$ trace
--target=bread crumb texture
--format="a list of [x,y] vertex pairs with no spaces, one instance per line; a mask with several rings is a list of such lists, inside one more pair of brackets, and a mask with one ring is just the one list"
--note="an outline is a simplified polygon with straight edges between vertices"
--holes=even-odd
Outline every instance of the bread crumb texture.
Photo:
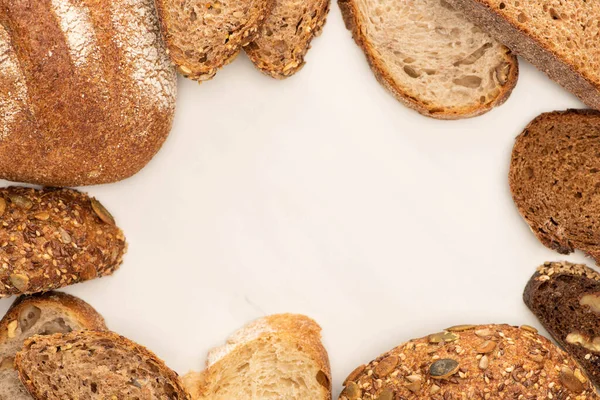
[[556,399],[587,400],[599,398],[593,386],[575,361],[548,340],[537,334],[536,329],[526,326],[519,328],[503,325],[485,325],[481,326],[463,325],[408,342],[379,357],[373,361],[354,370],[345,381],[340,400],[378,400],[419,399],[444,400],[453,399]]

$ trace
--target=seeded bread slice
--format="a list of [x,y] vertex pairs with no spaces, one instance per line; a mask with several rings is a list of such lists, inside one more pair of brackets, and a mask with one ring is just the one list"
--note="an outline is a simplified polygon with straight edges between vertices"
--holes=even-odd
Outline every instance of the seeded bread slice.
[[30,400],[31,397],[18,378],[18,374],[14,366],[14,359],[17,352],[22,349],[25,340],[35,335],[45,335],[82,330],[105,330],[106,328],[103,318],[90,305],[75,297],[67,294],[55,292],[49,292],[45,294],[18,297],[0,323],[0,400]]
[[495,0],[447,0],[475,22],[488,31],[517,54],[523,57],[579,98],[591,108],[600,109],[600,45],[598,41],[600,30],[598,19],[600,12],[600,1],[523,0],[517,1]]
[[600,262],[600,240],[598,236],[600,229],[600,210],[597,205],[600,200],[600,157],[598,159],[600,131],[600,112],[585,110],[570,110],[565,112],[555,112],[543,114],[534,120],[516,140],[513,150],[509,175],[509,181],[513,199],[521,214],[530,226],[533,232],[544,245],[563,254],[568,254],[578,248]]
[[451,8],[445,0],[396,1],[392,0],[338,0],[347,26],[352,32],[355,40],[365,53],[368,61],[379,82],[403,103],[427,116],[442,119],[456,119],[476,116],[484,113],[506,101],[518,80],[518,63],[516,57],[505,47],[469,21],[459,12]]
[[587,266],[565,262],[546,263],[539,267],[525,288],[523,297],[525,303],[559,344],[578,361],[586,371],[596,386],[600,385],[600,275]]
[[340,396],[340,400],[391,400],[404,399],[408,400],[489,399],[600,399],[593,386],[572,358],[530,327],[517,328],[506,325],[485,325],[481,326],[459,326],[419,339],[408,342],[379,357],[373,361],[354,370],[344,383],[345,387]]
[[84,331],[48,336],[36,336],[26,341],[23,350],[17,354],[15,361],[21,380],[34,399],[42,400],[88,399],[92,400],[117,399],[139,400],[154,399],[166,399],[170,400],[189,399],[189,395],[185,392],[176,373],[171,370],[155,355],[143,347],[123,337],[111,332]]
[[276,0],[273,10],[259,31],[258,37],[243,49],[258,69],[270,76],[277,79],[284,79],[298,72],[305,64],[304,59],[314,37],[320,35],[328,14],[331,0]]
[[204,81],[213,78],[219,69],[233,60],[238,54],[243,46],[248,44],[257,36],[259,28],[269,14],[274,0],[212,0],[200,2],[195,0],[155,0],[161,21],[163,36],[167,45],[170,58],[178,67],[180,73],[193,80]]
[[206,370],[201,373],[191,372],[184,377],[184,383],[191,394],[193,400],[205,399],[216,400],[307,400],[331,400],[331,375],[328,356],[321,342],[321,329],[313,320],[301,315],[284,314],[262,318],[248,325],[232,335],[224,346],[216,348],[209,353]]

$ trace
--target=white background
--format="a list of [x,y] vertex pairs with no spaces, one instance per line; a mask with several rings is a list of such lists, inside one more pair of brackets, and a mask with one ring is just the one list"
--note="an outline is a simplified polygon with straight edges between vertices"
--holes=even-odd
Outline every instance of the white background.
[[[202,368],[207,351],[244,324],[262,315],[284,312],[305,313],[322,325],[324,340],[331,359],[336,397],[348,372],[402,342],[462,323],[538,324],[521,300],[522,290],[537,265],[550,260],[586,261],[580,253],[566,258],[540,245],[514,208],[506,178],[514,139],[540,112],[583,106],[579,101],[523,61],[519,83],[506,104],[481,117],[456,122],[438,121],[421,116],[400,104],[377,83],[362,54],[344,27],[335,2],[322,36],[315,40],[305,68],[293,78],[280,82],[259,74],[243,54],[212,81],[199,85],[180,77],[178,107],[173,132],[161,151],[141,173],[121,183],[84,189],[100,199],[114,215],[129,241],[129,251],[120,270],[115,275],[65,289],[89,302],[104,316],[110,328],[152,349],[179,373]],[[5,312],[12,300],[0,300],[0,314]]]

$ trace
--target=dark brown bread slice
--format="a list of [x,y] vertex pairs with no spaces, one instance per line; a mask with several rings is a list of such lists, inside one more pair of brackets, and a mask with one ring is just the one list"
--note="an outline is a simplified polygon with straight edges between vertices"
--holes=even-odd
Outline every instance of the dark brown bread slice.
[[565,112],[555,112],[543,114],[534,120],[516,140],[513,150],[509,176],[509,181],[513,199],[521,214],[530,226],[533,232],[544,245],[563,254],[571,253],[576,249],[580,249],[600,262],[600,238],[597,234],[600,230],[600,148],[600,113],[587,110],[570,110]]
[[177,374],[171,370],[154,354],[142,346],[114,333],[106,332],[83,331],[49,336],[36,336],[25,342],[24,349],[17,354],[15,362],[22,382],[35,399],[45,400],[86,399],[94,400],[115,399],[142,400],[155,399],[166,399],[170,400],[189,399],[189,395],[184,389]]
[[586,371],[595,385],[600,385],[600,275],[587,266],[562,262],[555,262],[542,265],[533,276],[525,288],[523,297],[526,304],[558,343],[579,362]]
[[483,399],[498,400],[502,399],[537,400],[547,399],[594,400],[600,399],[593,386],[572,358],[530,327],[517,328],[506,325],[486,325],[480,326],[466,325],[454,327],[427,337],[410,341],[382,355],[368,364],[356,368],[346,380],[339,400],[450,400]]
[[265,21],[272,7],[273,0],[210,0],[206,1],[186,0],[157,0],[156,3],[162,27],[163,36],[167,45],[169,55],[171,59],[178,67],[180,73],[192,80],[203,81],[213,78],[219,69],[233,60],[244,46],[251,42],[257,36],[260,25]]
[[284,79],[298,72],[305,65],[304,58],[310,48],[311,40],[320,34],[325,23],[330,5],[330,0],[276,0],[272,12],[260,29],[258,37],[244,48],[245,51],[256,67],[264,73],[276,79]]
[[120,265],[126,249],[126,243],[123,233],[115,224],[113,217],[98,201],[78,191],[67,189],[46,188],[41,190],[22,187],[8,187],[0,190],[0,298],[12,295],[37,293],[112,274]]
[[17,299],[0,322],[0,400],[27,400],[32,398],[20,381],[14,365],[15,354],[22,349],[25,340],[35,335],[46,335],[81,330],[106,330],[104,319],[89,305],[76,297],[61,292],[48,292],[48,293],[29,296],[22,296]]
[[598,19],[600,12],[600,2],[596,1],[528,0],[511,1],[503,0],[446,0],[482,27],[517,54],[523,57],[579,98],[591,108],[600,109],[600,48],[598,37],[600,30]]

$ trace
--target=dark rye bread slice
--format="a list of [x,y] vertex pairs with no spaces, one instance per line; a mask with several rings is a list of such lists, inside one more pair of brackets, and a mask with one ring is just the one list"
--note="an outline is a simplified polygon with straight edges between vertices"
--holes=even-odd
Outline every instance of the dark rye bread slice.
[[340,400],[496,400],[540,400],[544,399],[595,400],[600,399],[593,386],[573,359],[547,339],[539,335],[534,328],[524,326],[520,328],[504,325],[464,325],[450,328],[423,338],[409,341],[382,355],[366,365],[359,366],[346,378]]
[[600,14],[600,1],[521,0],[517,1],[501,0],[446,0],[479,25],[483,27],[498,40],[526,59],[569,91],[576,95],[591,108],[600,109],[600,43],[598,39],[600,32],[599,18]]
[[48,336],[36,336],[25,342],[24,349],[17,354],[15,362],[19,373],[19,377],[34,399],[45,400],[86,399],[94,400],[115,399],[142,400],[154,399],[177,400],[183,399],[188,400],[189,396],[183,388],[178,375],[171,370],[155,355],[143,347],[115,333],[107,332],[84,331]]
[[558,343],[579,362],[586,371],[595,385],[600,385],[600,275],[587,266],[564,262],[544,263],[536,272],[526,286],[523,297],[526,304]]
[[274,0],[209,0],[205,1],[189,0],[155,0],[161,22],[163,34],[171,60],[177,65],[180,73],[193,80],[204,81],[213,78],[219,69],[233,60],[244,46],[251,42],[257,36],[259,28],[269,14]]
[[22,187],[10,187],[0,189],[0,292],[0,298],[21,294],[31,294],[59,288],[100,277],[111,275],[120,265],[127,247],[123,233],[116,225],[113,217],[97,200],[75,190],[51,188],[37,189]]
[[35,335],[47,335],[82,330],[106,330],[104,319],[89,305],[76,297],[61,292],[49,292],[41,295],[25,296],[19,297],[12,305],[0,323],[0,400],[28,400],[32,398],[20,381],[14,365],[15,354],[22,349],[25,340]]
[[276,79],[284,79],[298,72],[305,64],[304,59],[314,37],[319,36],[325,23],[330,5],[330,0],[276,0],[272,12],[260,29],[258,37],[244,48],[245,51],[256,67],[264,73]]
[[600,262],[600,207],[600,113],[587,110],[570,110],[565,112],[555,112],[543,114],[534,120],[517,139],[513,149],[509,175],[509,182],[514,201],[519,211],[531,228],[533,232],[544,245],[563,254],[571,253],[577,248]]

